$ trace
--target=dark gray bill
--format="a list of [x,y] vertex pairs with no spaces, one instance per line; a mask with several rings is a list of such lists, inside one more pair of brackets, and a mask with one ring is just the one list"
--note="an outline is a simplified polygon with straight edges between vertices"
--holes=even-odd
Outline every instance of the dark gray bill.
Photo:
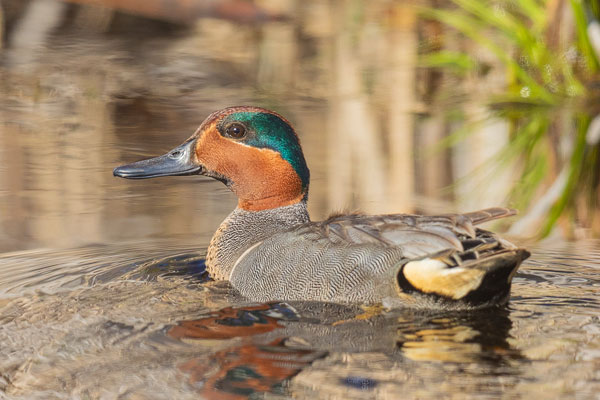
[[164,155],[149,159],[121,166],[114,169],[113,174],[115,176],[131,179],[143,179],[164,176],[190,175],[202,173],[202,166],[197,164],[193,160],[195,139],[186,142]]

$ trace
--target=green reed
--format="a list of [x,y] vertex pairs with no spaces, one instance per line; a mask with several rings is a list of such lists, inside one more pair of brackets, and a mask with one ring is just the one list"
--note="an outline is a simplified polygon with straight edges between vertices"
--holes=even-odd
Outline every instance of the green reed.
[[[512,189],[509,202],[516,207],[527,210],[535,208],[537,202],[552,190],[557,191],[544,211],[545,219],[538,231],[541,237],[547,236],[561,217],[584,226],[592,225],[590,214],[597,219],[596,205],[598,200],[600,163],[598,157],[598,144],[589,144],[586,139],[591,119],[599,110],[593,106],[600,77],[600,68],[597,56],[590,41],[588,26],[600,13],[600,7],[595,0],[571,0],[557,10],[554,6],[562,3],[546,0],[452,0],[453,7],[423,9],[423,17],[435,20],[453,29],[446,30],[444,41],[473,42],[493,55],[498,64],[506,70],[506,86],[480,100],[490,109],[490,116],[503,118],[510,123],[510,140],[491,161],[500,167],[518,166],[520,178]],[[424,66],[438,68],[461,79],[466,75],[483,69],[483,63],[465,51],[451,51],[444,49],[423,54],[421,62]],[[465,124],[444,139],[442,145],[448,146],[466,138],[475,126]],[[569,31],[564,11],[570,11],[574,22],[573,32]]]

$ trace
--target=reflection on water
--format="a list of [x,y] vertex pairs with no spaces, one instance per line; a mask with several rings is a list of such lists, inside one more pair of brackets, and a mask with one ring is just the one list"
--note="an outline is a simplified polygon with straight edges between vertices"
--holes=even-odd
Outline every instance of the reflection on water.
[[159,237],[194,237],[204,246],[224,216],[234,207],[235,199],[220,183],[189,177],[172,178],[143,182],[128,182],[112,178],[111,169],[117,165],[162,153],[187,138],[210,112],[230,105],[251,104],[273,108],[292,120],[300,135],[312,175],[309,209],[316,220],[341,209],[361,209],[368,212],[399,212],[422,208],[429,211],[451,210],[441,189],[451,182],[452,175],[435,172],[447,170],[447,154],[424,156],[435,140],[428,136],[433,130],[437,138],[443,127],[417,130],[415,112],[422,108],[410,82],[414,81],[417,46],[413,6],[379,0],[366,7],[347,1],[295,2],[294,8],[273,0],[271,7],[279,13],[293,9],[295,18],[251,24],[220,18],[201,18],[195,24],[177,25],[56,0],[9,1],[5,2],[6,46],[0,54],[0,210],[0,251],[45,247],[62,247]]
[[488,361],[498,363],[510,357],[518,357],[518,351],[511,348],[507,340],[512,324],[509,318],[509,312],[503,309],[473,312],[461,314],[454,313],[446,315],[442,314],[428,313],[410,318],[402,317],[398,318],[398,345],[407,357],[413,360],[464,362]]
[[[446,132],[438,111],[426,116],[426,89],[413,87],[418,30],[413,6],[404,2],[372,1],[367,8],[354,1],[263,1],[260,6],[276,5],[276,14],[259,19],[204,18],[184,26],[56,0],[3,1],[5,32],[0,59],[0,247],[0,374],[0,397],[31,399],[64,398],[197,398],[200,393],[210,396],[294,396],[300,398],[332,398],[531,397],[541,392],[564,398],[590,398],[600,393],[599,242],[540,244],[515,278],[513,299],[508,308],[474,313],[419,313],[408,310],[387,311],[320,303],[249,304],[224,283],[207,282],[203,265],[204,249],[216,227],[235,204],[235,199],[221,184],[190,176],[135,182],[112,178],[113,166],[162,153],[187,138],[209,112],[238,103],[272,107],[291,119],[299,132],[311,170],[310,211],[316,220],[335,210],[359,208],[369,212],[436,211],[498,204],[499,193],[485,195],[471,189],[467,203],[447,204],[453,197],[439,190],[480,163],[491,138],[480,137],[461,151],[430,156],[427,148]],[[270,18],[281,12],[292,18]]]
[[129,393],[146,398],[195,398],[199,394],[238,398],[266,393],[304,398],[427,397],[455,395],[525,397],[550,389],[558,397],[570,398],[575,394],[584,399],[598,392],[597,373],[600,367],[600,299],[599,294],[600,242],[552,243],[534,248],[532,257],[515,278],[512,301],[507,309],[492,309],[469,313],[371,309],[323,303],[285,303],[249,304],[224,282],[207,282],[203,273],[202,251],[194,250],[194,243],[146,240],[138,243],[81,247],[73,250],[39,250],[10,253],[0,256],[0,366],[3,376],[0,392],[15,398],[48,398],[48,393],[64,393],[66,397],[110,398]]
[[9,296],[42,290],[49,293],[108,282],[117,278],[143,280],[155,280],[160,277],[182,275],[202,281],[206,280],[203,257],[196,253],[189,254],[185,251],[197,251],[192,244],[157,241],[152,243],[153,247],[141,242],[124,245],[98,245],[66,250],[38,250],[7,253],[2,256],[3,265],[0,271],[0,295]]
[[[224,394],[231,395],[226,397],[243,399],[256,393],[269,393],[286,394],[282,384],[308,365],[320,353],[308,350],[292,349],[285,346],[282,340],[276,340],[265,345],[248,344],[236,347],[228,348],[215,354],[208,360],[201,358],[192,359],[179,366],[180,370],[190,374],[189,382],[194,385],[200,383],[202,387],[200,394],[209,398],[222,398]],[[212,369],[218,370],[213,374],[208,373]]]
[[[189,382],[194,385],[201,383],[201,394],[210,398],[221,395],[228,394],[236,398],[244,398],[255,393],[283,393],[283,383],[309,365],[314,359],[322,357],[327,353],[316,350],[287,347],[285,337],[281,336],[274,339],[258,341],[246,341],[241,347],[237,344],[216,353],[207,361],[205,357],[194,358],[180,365],[179,369],[189,374]],[[284,303],[272,303],[263,305],[235,308],[229,307],[197,320],[182,321],[167,331],[168,336],[178,339],[229,339],[238,337],[242,338],[262,334],[283,328],[279,321],[297,321],[300,317],[294,308]]]

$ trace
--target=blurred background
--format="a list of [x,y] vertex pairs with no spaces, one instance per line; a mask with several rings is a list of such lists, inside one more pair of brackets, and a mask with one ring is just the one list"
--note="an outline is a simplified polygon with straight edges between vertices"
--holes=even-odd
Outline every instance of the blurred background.
[[552,235],[570,239],[600,234],[598,143],[600,139],[599,6],[597,0],[369,0],[171,0],[0,0],[0,252],[43,247],[54,248],[168,237],[195,238],[203,246],[226,215],[236,206],[235,198],[222,184],[199,177],[175,177],[132,182],[111,176],[115,166],[164,153],[187,139],[210,112],[232,105],[256,105],[273,109],[291,120],[299,134],[311,172],[309,207],[313,219],[325,218],[330,212],[359,210],[372,213],[468,211],[487,206],[513,206],[522,211],[510,230],[510,234],[537,238]]

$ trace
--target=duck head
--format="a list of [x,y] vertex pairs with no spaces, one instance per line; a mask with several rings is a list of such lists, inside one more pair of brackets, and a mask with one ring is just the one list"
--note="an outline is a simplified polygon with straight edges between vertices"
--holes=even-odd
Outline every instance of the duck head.
[[297,135],[289,122],[277,113],[257,107],[244,106],[227,108],[213,113],[207,117],[194,134],[182,144],[164,155],[115,168],[113,175],[130,179],[142,179],[178,175],[206,175],[224,183],[238,196],[238,207],[252,212],[294,204],[306,200],[308,193],[309,173]]

